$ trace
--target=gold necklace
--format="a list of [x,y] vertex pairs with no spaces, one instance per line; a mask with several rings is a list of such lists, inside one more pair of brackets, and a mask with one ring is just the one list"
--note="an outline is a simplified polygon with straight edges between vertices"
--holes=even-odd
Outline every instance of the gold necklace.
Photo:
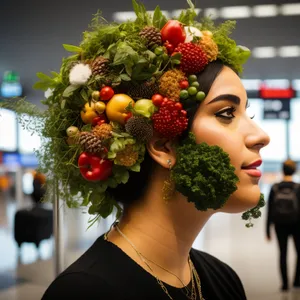
[[[201,286],[201,282],[198,274],[190,258],[190,256],[188,261],[191,270],[192,284],[192,290],[190,291],[177,276],[163,267],[151,261],[145,257],[138,251],[136,247],[127,237],[120,229],[117,224],[118,223],[114,223],[110,228],[115,227],[118,232],[131,246],[135,251],[139,257],[148,268],[156,279],[158,283],[169,298],[169,299],[173,300],[173,299],[169,293],[169,292],[164,284],[155,274],[153,270],[147,261],[149,261],[153,263],[167,272],[172,275],[179,279],[179,280],[185,288],[189,293],[186,294],[187,297],[192,300],[196,300],[197,298],[197,291],[196,289],[194,280],[196,280],[197,287],[200,300],[205,300],[202,295]],[[107,240],[107,236],[111,229],[104,235],[104,239]],[[191,294],[190,296],[187,294]]]

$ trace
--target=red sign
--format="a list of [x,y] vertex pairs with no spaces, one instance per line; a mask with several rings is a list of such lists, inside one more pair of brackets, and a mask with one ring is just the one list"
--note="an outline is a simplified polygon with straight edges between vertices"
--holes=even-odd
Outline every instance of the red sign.
[[274,88],[267,88],[266,86],[262,86],[259,91],[260,98],[265,99],[288,99],[295,98],[296,93],[294,89],[291,87],[286,89]]

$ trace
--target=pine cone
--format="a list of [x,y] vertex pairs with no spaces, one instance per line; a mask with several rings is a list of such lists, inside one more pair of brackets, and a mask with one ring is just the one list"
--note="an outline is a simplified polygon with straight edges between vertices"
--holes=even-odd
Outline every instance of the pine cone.
[[186,77],[182,71],[175,69],[168,71],[164,73],[160,79],[159,86],[159,92],[164,96],[174,101],[179,101],[180,99],[180,95],[181,89],[179,84],[182,80],[186,80]]
[[109,139],[112,135],[112,126],[109,124],[103,124],[101,125],[99,127],[99,125],[93,128],[93,134],[98,137],[102,140]]
[[204,35],[199,42],[200,47],[201,47],[206,54],[208,61],[211,62],[217,59],[218,53],[218,47],[217,45],[212,38],[208,35]]
[[146,39],[148,48],[151,48],[156,45],[158,46],[162,44],[161,34],[159,30],[156,28],[151,26],[147,26],[140,32],[140,36],[145,39]]
[[104,149],[101,139],[90,132],[81,132],[80,135],[80,145],[83,147],[84,151],[92,153],[98,153],[103,151]]
[[148,119],[141,117],[131,117],[127,122],[125,126],[126,131],[134,137],[139,141],[143,143],[146,143],[150,141],[153,136],[153,128]]
[[108,64],[109,60],[101,56],[99,56],[93,61],[91,66],[92,68],[92,72],[94,76],[98,75],[103,76],[107,74],[109,70],[108,69]]
[[152,80],[149,80],[141,84],[134,84],[130,86],[127,92],[127,94],[135,100],[142,99],[151,99],[151,98],[154,94],[158,93],[159,88],[158,83]]
[[126,145],[125,149],[117,153],[116,160],[117,164],[124,166],[129,167],[133,166],[137,161],[139,156],[138,152],[134,150],[133,145]]

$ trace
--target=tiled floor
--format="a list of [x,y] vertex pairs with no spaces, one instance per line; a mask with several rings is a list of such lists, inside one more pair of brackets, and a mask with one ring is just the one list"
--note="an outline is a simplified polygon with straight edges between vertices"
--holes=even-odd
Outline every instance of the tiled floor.
[[[265,240],[265,216],[256,222],[254,229],[246,229],[239,215],[218,214],[212,218],[195,242],[194,247],[209,252],[227,263],[234,268],[241,278],[246,290],[248,300],[300,300],[300,291],[292,291],[286,294],[282,294],[278,290],[280,284],[277,263],[277,247],[275,239],[270,243]],[[0,300],[39,300],[47,287],[54,277],[54,263],[52,257],[54,240],[44,241],[41,245],[39,251],[32,244],[23,244],[20,254],[13,238],[13,218],[17,205],[7,197],[0,196]],[[112,218],[86,231],[88,216],[79,211],[73,210],[66,210],[64,214],[65,226],[64,230],[65,266],[69,265],[87,249],[99,235],[103,233],[109,226]],[[289,272],[292,279],[293,269],[295,262],[295,255],[293,243],[289,243]],[[265,186],[266,191],[269,188]]]

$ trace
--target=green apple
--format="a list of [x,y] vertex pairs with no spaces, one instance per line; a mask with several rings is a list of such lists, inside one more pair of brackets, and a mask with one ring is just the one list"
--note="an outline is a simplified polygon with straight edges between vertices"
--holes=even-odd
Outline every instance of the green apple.
[[146,99],[139,99],[135,104],[134,108],[134,112],[143,116],[147,118],[150,118],[155,111],[157,111],[157,107],[153,104],[152,100]]

